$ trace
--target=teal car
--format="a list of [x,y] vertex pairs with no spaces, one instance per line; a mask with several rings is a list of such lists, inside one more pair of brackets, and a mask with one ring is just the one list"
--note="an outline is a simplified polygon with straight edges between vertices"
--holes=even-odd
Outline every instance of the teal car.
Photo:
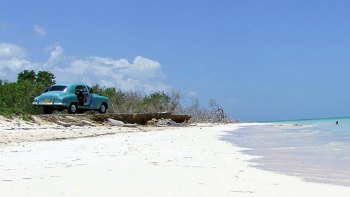
[[55,110],[63,110],[67,109],[68,113],[72,114],[89,110],[95,110],[101,113],[106,113],[108,106],[109,100],[107,97],[98,95],[94,93],[90,87],[84,84],[76,83],[63,83],[59,84],[56,84],[50,87],[46,88],[44,92],[33,100],[32,105],[37,106],[43,106],[43,114],[51,114]]

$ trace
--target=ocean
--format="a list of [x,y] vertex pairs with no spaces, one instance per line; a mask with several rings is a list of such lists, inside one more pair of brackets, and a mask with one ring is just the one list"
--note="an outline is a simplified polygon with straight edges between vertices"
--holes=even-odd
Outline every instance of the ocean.
[[227,133],[223,139],[233,143],[244,148],[243,152],[257,157],[251,161],[253,166],[262,169],[284,174],[301,177],[307,181],[350,186],[350,118],[331,118],[329,119],[314,119],[274,122],[255,125],[250,125],[244,126],[237,131]]

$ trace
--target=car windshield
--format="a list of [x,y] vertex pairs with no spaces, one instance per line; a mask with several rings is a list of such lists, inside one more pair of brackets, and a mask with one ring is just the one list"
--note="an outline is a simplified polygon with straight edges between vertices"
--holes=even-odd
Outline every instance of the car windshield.
[[53,86],[48,89],[47,91],[65,91],[67,87],[68,86],[62,86],[56,85],[58,86]]

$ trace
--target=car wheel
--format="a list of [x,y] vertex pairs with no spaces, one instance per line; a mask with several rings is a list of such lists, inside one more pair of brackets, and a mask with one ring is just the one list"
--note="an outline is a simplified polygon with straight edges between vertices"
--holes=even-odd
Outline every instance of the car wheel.
[[74,103],[72,103],[68,109],[68,113],[71,114],[73,114],[77,112],[77,105]]
[[43,108],[43,113],[46,114],[52,114],[54,110],[54,108],[53,107],[45,106]]
[[104,103],[100,106],[99,113],[106,113],[107,107],[105,103]]

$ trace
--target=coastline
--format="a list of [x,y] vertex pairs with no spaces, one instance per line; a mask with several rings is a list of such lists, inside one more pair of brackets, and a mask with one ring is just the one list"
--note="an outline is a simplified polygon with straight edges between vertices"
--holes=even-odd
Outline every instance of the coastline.
[[[308,182],[304,182],[301,178],[279,174],[254,168],[250,162],[254,157],[242,153],[242,148],[222,140],[227,131],[234,131],[247,124],[205,125],[192,127],[164,128],[147,128],[147,132],[135,129],[114,127],[110,129],[103,127],[95,128],[99,130],[113,130],[112,134],[90,138],[84,138],[49,141],[37,141],[17,143],[7,146],[0,147],[0,193],[4,196],[142,196],[350,196],[350,187]],[[86,126],[85,130],[91,129]],[[79,131],[84,133],[84,129]]]
[[253,166],[257,168],[282,174],[300,177],[305,181],[346,186],[349,187],[350,168],[348,155],[349,149],[348,136],[346,122],[341,122],[343,125],[336,125],[332,118],[326,121],[316,122],[313,120],[301,122],[292,122],[271,124],[251,125],[242,128],[235,132],[228,133],[223,139],[246,149],[242,152],[249,155],[259,156],[252,160]]

